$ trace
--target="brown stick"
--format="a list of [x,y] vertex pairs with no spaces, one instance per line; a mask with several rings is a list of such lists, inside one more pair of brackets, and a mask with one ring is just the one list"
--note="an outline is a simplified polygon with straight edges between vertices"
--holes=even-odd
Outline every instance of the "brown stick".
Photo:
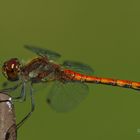
[[17,140],[17,134],[16,125],[15,116],[14,107],[11,100],[11,99],[12,98],[5,93],[1,93],[0,91],[0,140]]

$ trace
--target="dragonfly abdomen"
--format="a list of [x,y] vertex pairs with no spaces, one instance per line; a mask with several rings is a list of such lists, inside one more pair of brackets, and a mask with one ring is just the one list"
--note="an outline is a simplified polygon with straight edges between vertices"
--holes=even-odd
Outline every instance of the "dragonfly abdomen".
[[136,90],[140,90],[140,82],[136,82],[127,80],[122,80],[107,78],[102,78],[91,76],[87,76],[85,81],[87,82],[103,84],[109,85],[122,87],[127,88],[131,88]]
[[108,78],[102,78],[94,76],[90,76],[82,74],[69,70],[65,70],[65,74],[68,75],[69,79],[77,81],[80,81],[89,83],[104,84],[109,85],[122,87],[127,88],[131,88],[136,90],[140,90],[140,82],[131,81],[127,80],[123,80]]

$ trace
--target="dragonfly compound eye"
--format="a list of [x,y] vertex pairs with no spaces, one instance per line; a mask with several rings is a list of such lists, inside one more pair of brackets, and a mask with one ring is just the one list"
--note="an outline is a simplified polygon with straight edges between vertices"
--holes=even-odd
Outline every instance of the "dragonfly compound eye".
[[4,63],[4,64],[2,68],[2,71],[5,77],[10,81],[15,81],[19,80],[20,66],[21,66],[19,60],[17,58],[13,58],[9,60],[5,62]]

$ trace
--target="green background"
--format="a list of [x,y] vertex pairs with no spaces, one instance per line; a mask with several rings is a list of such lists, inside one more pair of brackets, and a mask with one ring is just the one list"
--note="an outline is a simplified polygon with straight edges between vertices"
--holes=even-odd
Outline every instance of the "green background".
[[[19,57],[25,60],[32,59],[35,55],[23,48],[23,44],[32,44],[53,50],[60,53],[63,56],[61,60],[74,60],[86,63],[93,67],[95,71],[95,75],[99,76],[133,80],[138,81],[140,80],[139,71],[140,73],[140,51],[140,4],[139,0],[128,1],[126,0],[101,0],[99,1],[89,0],[25,0],[21,1],[17,0],[0,1],[0,63],[12,57]],[[18,133],[18,140],[36,140],[40,139],[47,140],[86,140],[136,140],[140,139],[140,95],[138,91],[102,85],[89,85],[90,89],[90,93],[87,99],[81,103],[79,107],[68,113],[57,113],[47,106],[45,102],[46,95],[48,90],[46,88],[45,92],[39,92],[35,95],[36,105],[36,110],[28,121],[20,129]],[[17,118],[18,122],[30,108],[29,102],[27,102],[22,104],[18,103],[15,104],[16,110]],[[3,75],[0,81],[4,80]]]

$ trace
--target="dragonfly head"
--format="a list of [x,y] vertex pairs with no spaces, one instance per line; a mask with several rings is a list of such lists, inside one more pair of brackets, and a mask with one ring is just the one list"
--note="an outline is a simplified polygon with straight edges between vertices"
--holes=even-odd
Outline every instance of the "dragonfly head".
[[21,65],[18,59],[16,58],[11,58],[11,59],[5,62],[4,63],[2,67],[2,72],[5,77],[10,81],[15,81],[19,80],[20,69]]

